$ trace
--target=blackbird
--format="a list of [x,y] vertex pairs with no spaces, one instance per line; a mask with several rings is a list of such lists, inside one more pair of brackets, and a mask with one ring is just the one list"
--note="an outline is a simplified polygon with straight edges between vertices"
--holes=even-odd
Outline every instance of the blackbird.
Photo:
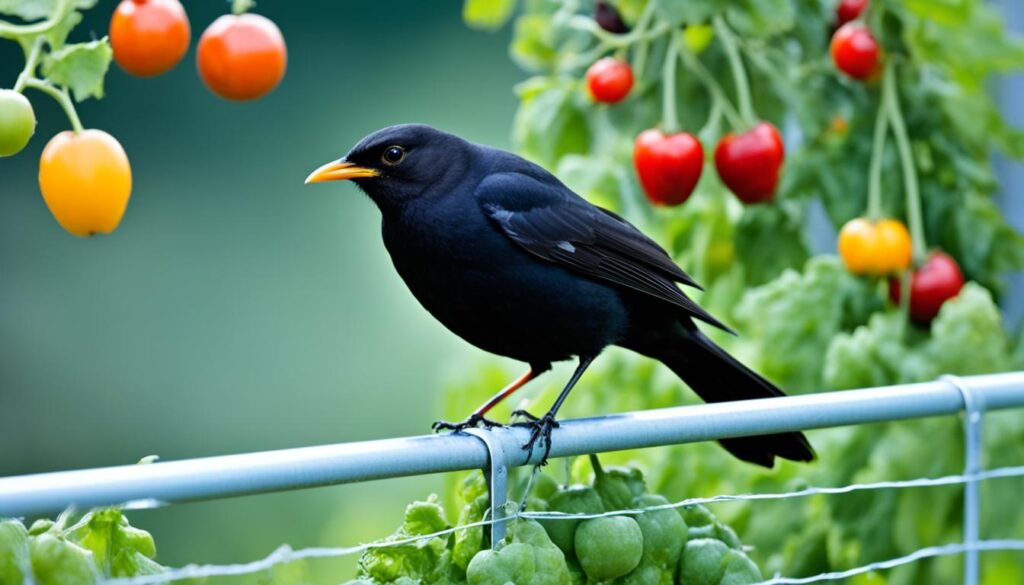
[[[397,271],[423,307],[453,332],[480,349],[528,363],[530,369],[459,423],[435,422],[435,430],[497,425],[484,417],[499,402],[561,360],[579,359],[576,369],[548,412],[539,418],[522,412],[532,429],[526,450],[543,438],[546,457],[557,412],[587,367],[607,346],[616,345],[663,362],[706,402],[722,402],[784,395],[777,387],[724,351],[697,328],[695,320],[731,331],[687,296],[678,285],[700,286],[656,243],[615,213],[590,204],[543,168],[516,155],[477,144],[422,124],[388,126],[364,138],[341,159],[318,167],[305,181],[309,183],[349,179],[365,192],[381,211],[383,240]],[[815,454],[803,434],[793,432],[720,440],[728,452],[745,461],[772,468],[776,456],[795,461],[811,461]]]

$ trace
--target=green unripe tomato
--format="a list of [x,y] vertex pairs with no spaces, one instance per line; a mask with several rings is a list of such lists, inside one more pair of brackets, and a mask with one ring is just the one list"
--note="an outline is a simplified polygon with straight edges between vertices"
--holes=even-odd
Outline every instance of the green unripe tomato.
[[[548,501],[550,510],[569,514],[597,514],[605,511],[601,498],[593,488],[581,486],[573,486],[555,493]],[[580,521],[571,519],[540,520],[550,539],[568,558],[574,554],[574,536]]]
[[30,544],[31,566],[37,583],[41,585],[93,585],[100,580],[91,552],[73,543],[52,534],[47,533],[35,537]]
[[30,570],[29,549],[29,537],[27,531],[20,521],[14,520],[0,521],[0,583],[6,583],[19,584],[24,582],[26,574]]
[[577,557],[585,573],[592,579],[598,581],[606,581],[620,577],[633,571],[639,564],[643,554],[643,534],[638,524],[633,518],[626,516],[614,516],[587,520],[582,522],[576,530],[575,539],[575,548]]
[[[675,567],[678,562],[687,538],[687,525],[678,512],[674,509],[665,509],[648,511],[635,517],[643,535],[644,551],[644,558],[651,563],[659,567]],[[633,499],[633,508],[645,508],[668,505],[668,500],[662,496],[653,494],[646,494]]]
[[630,468],[611,467],[600,471],[595,470],[594,488],[600,496],[607,510],[621,510],[631,508],[633,499],[646,493],[646,485],[642,474],[638,469]]
[[36,124],[36,118],[32,107],[28,99],[18,92],[6,89],[0,89],[0,157],[11,156],[21,151],[27,144],[34,133]]
[[732,550],[724,543],[715,539],[707,538],[692,540],[687,543],[683,552],[680,567],[680,582],[689,585],[718,585],[725,572],[726,557]]

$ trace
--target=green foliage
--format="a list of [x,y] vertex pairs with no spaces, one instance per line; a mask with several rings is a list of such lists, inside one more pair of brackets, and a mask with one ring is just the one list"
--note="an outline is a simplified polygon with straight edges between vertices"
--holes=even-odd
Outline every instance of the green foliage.
[[47,56],[43,64],[44,75],[54,83],[69,88],[77,101],[82,101],[90,97],[103,98],[103,82],[112,58],[112,50],[106,37],[95,41],[65,46]]
[[463,19],[469,26],[486,30],[495,30],[502,27],[511,17],[516,5],[516,0],[465,0],[463,6]]
[[[512,494],[527,501],[527,512],[556,512],[579,515],[600,514],[607,511],[655,508],[639,513],[585,519],[556,517],[538,519],[520,518],[509,520],[507,537],[492,549],[486,544],[482,527],[454,531],[453,537],[435,537],[398,544],[394,542],[447,529],[444,512],[433,495],[425,502],[415,502],[408,507],[404,524],[394,535],[373,544],[362,556],[358,578],[345,585],[436,583],[450,585],[581,585],[603,583],[622,585],[675,585],[688,539],[712,540],[730,551],[713,570],[688,569],[712,585],[740,585],[760,581],[760,574],[733,531],[704,507],[670,508],[664,496],[648,493],[646,480],[637,468],[604,467],[592,456],[594,473],[587,483],[561,486],[550,476],[543,473],[519,484]],[[454,490],[463,509],[459,525],[486,519],[487,488],[479,471],[465,475]],[[608,507],[613,502],[623,502],[621,507]]]
[[72,512],[64,512],[57,521],[39,520],[28,531],[19,520],[0,520],[0,583],[19,584],[23,582],[35,582],[41,585],[90,585],[111,577],[129,577],[163,572],[165,568],[155,561],[156,549],[153,539],[148,532],[131,526],[119,507],[89,511],[70,527]]
[[[1024,159],[1024,131],[1006,124],[989,90],[993,76],[1024,70],[1024,41],[1009,34],[995,9],[981,0],[873,0],[865,18],[895,68],[897,99],[905,121],[922,200],[923,230],[927,244],[953,255],[969,282],[928,327],[914,326],[888,298],[885,281],[850,275],[836,256],[813,255],[803,235],[818,203],[833,230],[865,212],[873,125],[881,101],[878,82],[856,83],[835,73],[828,52],[836,5],[832,0],[660,0],[644,29],[645,0],[612,1],[633,31],[625,35],[606,34],[587,24],[589,5],[539,1],[523,3],[512,41],[512,58],[536,75],[516,88],[521,104],[511,132],[521,153],[552,170],[583,197],[623,215],[659,241],[707,290],[694,296],[743,335],[716,339],[789,392],[807,392],[925,381],[947,373],[974,374],[1024,368],[1024,332],[1008,334],[999,309],[1004,273],[1024,268],[1024,237],[1010,226],[992,198],[999,188],[990,159],[994,152]],[[689,537],[681,565],[726,582],[753,567],[731,557],[741,533],[764,572],[798,576],[848,568],[959,538],[959,487],[898,492],[879,492],[771,503],[733,503],[720,511],[736,532],[697,507],[684,514]],[[957,473],[962,465],[959,421],[950,418],[814,432],[812,438],[822,461],[806,468],[786,463],[771,473],[734,462],[714,445],[694,445],[611,455],[645,468],[650,485],[670,499],[700,494],[795,490],[808,484],[826,485]],[[710,25],[719,18],[734,32],[751,87],[755,115],[788,130],[786,160],[774,202],[744,207],[720,185],[711,158],[714,143],[733,125],[710,119],[712,100],[691,60],[681,59],[675,87],[666,88],[662,76],[669,34],[683,26],[685,44],[731,101],[739,97],[721,36]],[[632,164],[632,141],[641,130],[662,124],[666,89],[676,104],[681,129],[699,135],[708,161],[695,193],[679,208],[650,208],[636,180]],[[588,373],[564,408],[565,417],[662,407],[694,400],[668,372],[642,359],[611,350]],[[585,67],[607,53],[629,60],[638,79],[628,99],[613,106],[592,103],[581,82]],[[891,143],[881,154],[882,213],[897,219],[908,215],[900,158]],[[465,404],[482,400],[508,380],[493,368],[448,390],[445,416],[464,417]],[[928,559],[893,572],[892,583],[943,585],[959,581],[958,563]],[[985,496],[1004,503],[985,520],[994,534],[1019,535],[1024,519],[1010,500],[1020,487],[993,481]],[[990,458],[1017,465],[1022,430],[1019,423],[990,424],[986,439]],[[982,560],[992,583],[1019,581],[1019,556],[989,555]],[[624,583],[673,583],[680,575],[669,575],[646,554]],[[628,487],[595,483],[605,509],[633,506]],[[547,378],[523,393],[524,402],[547,404],[563,381]],[[592,466],[580,458],[571,467],[570,482],[585,482]],[[576,583],[583,572],[570,556],[570,570]]]

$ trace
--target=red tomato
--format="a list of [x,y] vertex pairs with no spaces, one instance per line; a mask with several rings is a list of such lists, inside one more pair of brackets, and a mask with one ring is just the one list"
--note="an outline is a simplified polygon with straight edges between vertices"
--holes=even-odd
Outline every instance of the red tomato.
[[631,67],[625,62],[609,57],[605,57],[592,64],[588,69],[586,75],[589,90],[595,101],[605,103],[616,103],[624,99],[629,93],[632,87],[634,79]]
[[749,204],[768,201],[773,198],[784,157],[784,146],[778,131],[771,123],[761,122],[752,129],[739,135],[732,133],[726,134],[717,145],[714,156],[717,171],[724,184],[742,201]]
[[259,98],[273,90],[284,76],[286,65],[286,46],[281,32],[271,20],[256,14],[222,15],[206,29],[200,39],[197,50],[199,74],[208,87],[216,94],[226,99],[242,101]]
[[[910,317],[916,322],[923,324],[929,323],[935,318],[946,301],[957,296],[964,284],[964,278],[955,260],[944,252],[936,251],[930,255],[923,265],[913,273],[911,278],[910,301]],[[899,303],[901,284],[899,278],[891,278],[889,284],[890,299],[895,303]]]
[[833,36],[830,48],[833,61],[838,69],[854,79],[863,80],[870,78],[876,71],[879,65],[879,45],[870,30],[865,26],[857,22],[850,22],[840,27]]
[[159,75],[173,68],[187,52],[190,40],[190,25],[184,8],[178,0],[122,0],[118,5],[111,19],[109,35],[115,61],[125,70],[134,75],[145,77]]
[[699,140],[692,135],[684,132],[667,135],[656,129],[647,129],[637,136],[634,146],[634,164],[642,186],[649,200],[656,205],[679,205],[691,195],[699,180],[703,168],[704,160],[703,148]]
[[836,9],[837,23],[840,26],[859,17],[868,4],[868,0],[841,0]]

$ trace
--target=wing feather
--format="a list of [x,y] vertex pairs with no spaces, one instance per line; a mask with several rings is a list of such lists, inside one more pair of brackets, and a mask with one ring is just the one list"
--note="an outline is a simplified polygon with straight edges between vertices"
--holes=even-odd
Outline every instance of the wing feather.
[[519,173],[500,173],[486,178],[477,189],[476,196],[484,211],[507,236],[527,251],[538,257],[591,277],[607,281],[674,305],[690,316],[731,332],[729,328],[709,314],[682,291],[677,283],[699,288],[698,284],[675,263],[664,249],[616,214],[589,204],[559,183],[549,184]]

